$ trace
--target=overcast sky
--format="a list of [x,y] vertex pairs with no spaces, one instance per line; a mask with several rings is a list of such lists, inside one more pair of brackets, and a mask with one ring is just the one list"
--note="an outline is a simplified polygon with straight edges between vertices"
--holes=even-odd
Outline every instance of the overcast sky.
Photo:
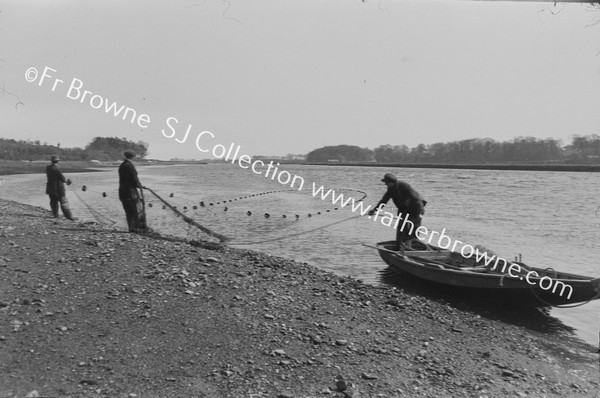
[[[450,1],[320,0],[80,1],[13,1],[0,1],[0,79],[5,91],[0,97],[0,137],[35,140],[68,147],[87,145],[94,136],[115,136],[150,143],[150,158],[207,158],[194,145],[197,134],[208,129],[215,137],[204,135],[200,141],[202,149],[240,144],[242,153],[253,155],[301,154],[325,145],[349,144],[372,148],[384,144],[412,146],[480,137],[506,140],[518,136],[561,139],[567,143],[574,134],[600,134],[600,23],[600,12],[580,4]],[[91,107],[89,99],[93,93],[96,106],[107,99],[149,116],[150,123],[131,122]],[[66,96],[74,77],[91,93],[83,102]],[[179,120],[174,138],[166,138],[172,134],[165,121],[171,116]],[[38,70],[37,80],[28,83],[25,72],[32,67]],[[56,70],[39,85],[40,75],[46,66]],[[186,143],[174,140],[183,137],[189,123],[193,127]],[[52,91],[55,78],[63,81]]]

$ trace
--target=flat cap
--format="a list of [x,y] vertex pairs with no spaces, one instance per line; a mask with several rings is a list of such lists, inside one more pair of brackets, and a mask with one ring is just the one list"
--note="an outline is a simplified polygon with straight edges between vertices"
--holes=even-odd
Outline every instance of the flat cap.
[[381,181],[385,183],[390,182],[396,182],[397,180],[396,176],[394,174],[390,173],[386,173]]

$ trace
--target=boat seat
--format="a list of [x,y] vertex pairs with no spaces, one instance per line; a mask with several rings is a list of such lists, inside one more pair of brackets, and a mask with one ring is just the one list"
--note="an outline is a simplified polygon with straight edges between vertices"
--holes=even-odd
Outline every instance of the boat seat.
[[409,251],[404,251],[405,255],[412,256],[425,259],[436,260],[442,260],[442,261],[450,259],[449,252],[438,251],[434,250],[426,250],[424,251],[413,250]]

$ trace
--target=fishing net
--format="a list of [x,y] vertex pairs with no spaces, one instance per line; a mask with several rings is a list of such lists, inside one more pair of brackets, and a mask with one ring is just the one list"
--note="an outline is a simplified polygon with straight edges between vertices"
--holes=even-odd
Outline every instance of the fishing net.
[[[143,190],[143,194],[147,224],[155,232],[165,236],[173,236],[189,240],[226,242],[235,245],[250,245],[292,238],[295,236],[326,228],[360,216],[342,207],[293,189],[284,189],[234,195],[211,195],[200,198],[191,195],[148,188]],[[70,188],[80,205],[78,210],[80,218],[88,218],[112,228],[126,228],[124,212],[116,191],[107,192],[96,188],[92,184],[80,186],[72,185]],[[336,189],[336,193],[344,193],[346,198],[352,197],[357,202],[365,198],[366,194],[358,190],[342,188]]]

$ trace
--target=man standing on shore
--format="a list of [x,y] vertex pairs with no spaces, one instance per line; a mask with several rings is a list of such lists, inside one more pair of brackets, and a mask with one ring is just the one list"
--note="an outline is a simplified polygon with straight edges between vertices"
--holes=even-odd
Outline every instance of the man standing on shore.
[[387,173],[381,181],[387,186],[387,190],[383,197],[368,214],[373,216],[379,207],[386,204],[391,198],[398,209],[398,216],[405,220],[401,223],[397,223],[396,244],[395,250],[400,250],[402,243],[403,242],[416,237],[416,230],[420,227],[426,201],[422,199],[418,192],[416,191],[406,182],[397,180],[396,176],[391,173]]
[[55,218],[59,218],[59,205],[65,217],[70,220],[73,220],[72,214],[69,207],[66,195],[64,184],[70,185],[71,183],[70,179],[65,179],[64,175],[59,171],[57,164],[60,160],[58,156],[52,155],[50,159],[51,164],[46,167],[47,182],[46,189],[46,194],[48,194],[50,199],[50,205],[52,213]]
[[138,178],[137,172],[132,162],[135,157],[134,151],[126,151],[124,154],[125,158],[118,170],[119,176],[119,198],[122,203],[126,216],[129,232],[142,232],[147,230],[144,208],[143,204],[140,200],[140,194],[138,190],[143,188]]

